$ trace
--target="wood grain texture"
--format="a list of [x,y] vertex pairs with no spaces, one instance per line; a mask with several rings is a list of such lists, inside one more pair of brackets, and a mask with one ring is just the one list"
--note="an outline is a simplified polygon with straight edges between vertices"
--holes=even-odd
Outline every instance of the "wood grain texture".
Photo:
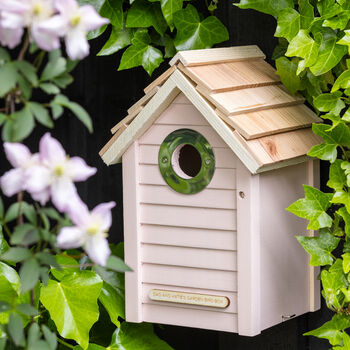
[[164,83],[171,74],[175,71],[176,67],[177,66],[172,66],[157,78],[150,84],[145,88],[144,89],[145,94],[147,94],[155,88],[155,87],[160,86]]
[[[214,147],[213,150],[215,158],[215,165],[216,169],[221,168],[230,169],[234,169],[236,166],[237,158],[231,150],[227,147],[222,147],[218,148]],[[150,145],[142,144],[140,147],[140,164],[149,164],[158,165],[158,159],[159,145]]]
[[123,155],[123,194],[124,200],[123,204],[124,216],[124,240],[125,262],[133,270],[125,274],[125,287],[127,291],[125,298],[126,314],[126,319],[131,322],[141,322],[143,318],[141,305],[142,301],[142,284],[141,251],[141,237],[139,209],[138,202],[139,202],[138,183],[138,145],[136,141]]
[[159,86],[156,86],[151,90],[128,109],[128,114],[132,114],[140,108],[138,107],[142,107],[145,106],[150,99],[157,93],[160,88]]
[[206,93],[219,92],[269,85],[278,84],[280,81],[279,77],[277,76],[273,67],[263,60],[259,59],[260,60],[224,63],[190,67],[185,67],[179,64],[179,69],[191,78],[196,83],[206,90]]
[[175,104],[187,104],[192,105],[192,104],[188,98],[184,95],[185,94],[181,92],[173,101],[172,103]]
[[116,133],[119,130],[122,125],[127,125],[131,123],[134,119],[141,111],[143,108],[143,106],[140,106],[134,110],[133,113],[129,114],[112,128],[111,131],[112,134]]
[[294,97],[281,85],[271,85],[266,86],[216,93],[212,93],[208,94],[201,86],[197,86],[197,90],[201,93],[221,111],[229,116],[255,111],[274,108],[299,104],[304,103],[304,98],[298,96]]
[[225,230],[231,231],[236,229],[236,214],[234,210],[230,210],[188,207],[155,205],[145,204],[141,204],[140,213],[140,217],[141,223],[148,224],[156,224],[170,226],[186,227],[203,228]]
[[237,291],[237,272],[227,271],[213,270],[184,267],[149,264],[144,263],[142,266],[143,283],[157,284],[162,285],[169,285],[179,287],[184,287],[222,291]]
[[227,116],[219,110],[217,110],[218,115],[226,122],[235,129],[248,140],[270,135],[281,133],[302,128],[309,127],[314,123],[320,122],[321,120],[311,109],[302,104],[298,105],[258,111],[231,116]]
[[306,155],[312,146],[316,145],[322,142],[321,138],[313,133],[311,128],[307,128],[294,131],[268,136],[253,140],[246,141],[247,146],[263,165],[271,163],[275,163]]
[[[143,287],[143,303],[148,303],[157,305],[160,302],[153,302],[149,297],[149,292],[153,289],[169,290],[178,292],[193,293],[200,294],[215,295],[229,298],[230,303],[228,307],[222,310],[219,309],[215,311],[230,313],[237,313],[237,293],[233,292],[227,292],[212,290],[201,289],[193,288],[177,287],[164,285],[150,284],[143,284],[142,289]],[[203,306],[187,305],[177,304],[177,307],[189,308],[202,310],[213,311],[213,309]],[[164,302],[160,303],[168,306],[171,306],[172,304]]]
[[141,228],[141,239],[144,243],[164,245],[170,245],[182,247],[205,248],[221,250],[231,250],[233,251],[237,249],[237,233],[234,231],[216,230],[189,228],[185,229],[178,227],[155,225],[147,225],[143,224]]
[[[234,190],[236,187],[236,169],[216,169],[213,177],[211,181],[207,187],[207,189],[225,189]],[[140,165],[140,184],[159,185],[168,186],[162,177],[160,173],[158,165]]]
[[229,209],[236,209],[236,190],[228,190],[206,189],[196,194],[184,196],[184,195],[173,190],[168,186],[140,185],[140,203],[146,204],[150,204],[173,205],[187,207],[201,207],[206,208]]
[[237,314],[224,313],[212,311],[179,308],[157,305],[143,304],[144,321],[149,322],[194,327],[205,329],[211,329],[229,332],[237,332]]
[[264,59],[266,57],[264,53],[260,50],[258,46],[252,45],[248,46],[242,46],[222,48],[195,50],[181,51],[176,54],[170,62],[170,65],[175,65],[179,61],[185,66],[194,66],[206,64],[212,64],[217,63],[239,61],[260,58]]
[[230,251],[199,248],[182,247],[146,244],[143,242],[141,250],[142,254],[141,258],[143,263],[148,263],[162,265],[166,265],[188,267],[209,269],[214,270],[233,271],[237,271],[237,257],[236,252]]

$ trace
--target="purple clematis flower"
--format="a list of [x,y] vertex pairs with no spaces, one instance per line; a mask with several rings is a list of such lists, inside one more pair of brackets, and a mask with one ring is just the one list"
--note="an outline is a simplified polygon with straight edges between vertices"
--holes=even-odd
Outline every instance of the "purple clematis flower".
[[66,154],[61,144],[55,139],[51,137],[50,133],[46,133],[40,141],[39,148],[40,164],[32,167],[27,171],[26,189],[32,196],[35,200],[40,200],[42,204],[46,203],[50,196],[52,201],[56,208],[62,212],[66,210],[68,205],[73,199],[77,197],[77,192],[73,182],[84,181],[96,173],[96,168],[89,167],[82,158],[78,157],[69,158]]
[[65,249],[83,247],[92,261],[102,266],[106,265],[107,260],[111,253],[107,239],[107,233],[112,223],[112,218],[111,209],[115,206],[115,202],[103,203],[97,206],[90,212],[85,204],[78,197],[76,200],[71,202],[68,210],[68,214],[75,226],[62,228],[57,238],[57,243],[60,248]]
[[32,155],[28,148],[22,144],[18,143],[11,143],[5,142],[4,147],[6,156],[10,163],[14,168],[3,175],[0,179],[0,185],[2,190],[5,195],[9,197],[26,189],[26,183],[27,173],[32,166],[39,164],[39,158],[38,154]]

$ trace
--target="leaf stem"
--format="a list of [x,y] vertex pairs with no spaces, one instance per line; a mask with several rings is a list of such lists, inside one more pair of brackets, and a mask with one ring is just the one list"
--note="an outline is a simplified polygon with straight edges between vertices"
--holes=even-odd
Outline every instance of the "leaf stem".
[[22,61],[29,46],[30,42],[29,34],[27,33],[25,41],[21,50],[19,54],[17,59],[19,60],[17,61]]
[[57,338],[57,341],[63,345],[71,349],[74,349],[75,346],[72,345],[59,338]]
[[1,223],[2,225],[2,226],[4,229],[6,233],[9,237],[10,239],[12,235],[11,232],[8,227],[4,221],[3,219]]
[[19,203],[18,212],[18,216],[17,221],[18,225],[24,224],[23,223],[23,217],[22,210],[23,196],[23,192],[21,192],[23,191],[19,192],[17,198],[17,202]]
[[37,56],[34,61],[33,64],[38,71],[42,63],[45,56],[45,51],[41,51]]

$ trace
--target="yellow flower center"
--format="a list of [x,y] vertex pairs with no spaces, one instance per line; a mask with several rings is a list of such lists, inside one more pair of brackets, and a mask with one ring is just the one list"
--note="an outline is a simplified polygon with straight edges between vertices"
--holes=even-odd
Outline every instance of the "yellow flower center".
[[59,177],[61,177],[64,173],[64,167],[61,165],[57,166],[56,166],[54,170],[55,175]]
[[33,8],[33,11],[34,15],[38,15],[42,13],[43,9],[43,8],[42,4],[38,3],[36,3]]
[[79,15],[75,15],[75,16],[71,18],[70,23],[73,27],[77,26],[81,21],[81,16]]
[[99,230],[97,226],[92,226],[88,228],[87,233],[90,235],[96,235],[99,231]]

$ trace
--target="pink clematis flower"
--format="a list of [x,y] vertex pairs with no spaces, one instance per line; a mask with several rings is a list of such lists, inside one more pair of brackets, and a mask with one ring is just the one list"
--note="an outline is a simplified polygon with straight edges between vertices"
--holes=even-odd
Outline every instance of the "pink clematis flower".
[[[64,32],[66,48],[68,56],[73,60],[85,58],[89,53],[89,45],[86,36],[89,31],[96,29],[109,22],[106,18],[102,18],[91,5],[87,5],[79,7],[76,0],[56,0],[55,3],[56,8],[59,12],[61,17],[64,22]],[[50,31],[49,26],[45,29]],[[54,24],[53,28],[55,28]]]
[[107,239],[107,233],[112,223],[111,209],[115,206],[115,202],[103,203],[97,206],[90,212],[85,204],[79,198],[71,203],[68,210],[68,214],[75,226],[62,228],[57,238],[57,243],[60,248],[65,249],[83,247],[92,261],[102,266],[106,265],[107,260],[111,253]]
[[9,161],[14,168],[3,175],[0,179],[0,185],[3,192],[6,196],[11,196],[21,191],[26,189],[26,175],[30,168],[37,165],[39,162],[39,157],[37,154],[33,156],[27,147],[19,143],[11,143],[5,142],[4,147],[6,156]]
[[26,186],[26,190],[31,194],[34,199],[40,200],[42,204],[46,203],[50,196],[52,201],[56,208],[62,212],[66,210],[68,205],[73,199],[77,197],[77,192],[73,182],[84,181],[96,173],[96,168],[89,167],[82,158],[78,157],[69,158],[66,154],[61,144],[55,139],[51,137],[50,133],[46,133],[40,141],[39,147],[40,163],[36,166],[31,167],[27,173]]
[[[16,30],[18,34],[25,27],[29,28],[31,37],[41,49],[49,51],[56,49],[60,47],[60,31],[48,33],[41,30],[41,25],[44,25],[46,21],[50,20],[55,13],[55,9],[53,4],[53,0],[28,0],[24,1],[14,0],[0,0],[0,8],[2,11],[2,23],[1,21],[2,28],[9,30]],[[61,26],[61,31],[64,29]]]

